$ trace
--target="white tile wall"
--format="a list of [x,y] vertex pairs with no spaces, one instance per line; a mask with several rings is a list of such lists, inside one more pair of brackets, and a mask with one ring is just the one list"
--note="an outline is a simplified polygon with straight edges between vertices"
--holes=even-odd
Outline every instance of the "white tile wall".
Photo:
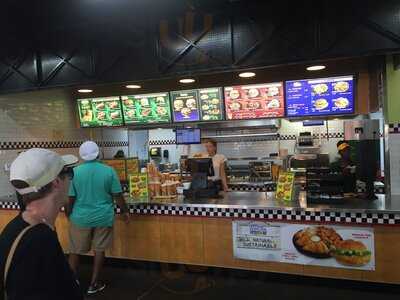
[[[61,90],[48,90],[17,94],[7,95],[0,96],[0,142],[12,142],[55,141],[79,141],[92,139],[108,141],[128,141],[127,129],[79,129],[76,120],[76,112],[75,101],[67,94]],[[4,169],[4,164],[13,162],[19,151],[12,150],[0,151],[0,197],[9,195],[14,192],[8,181],[9,174]],[[112,147],[103,149],[105,158],[113,157],[118,150],[121,149],[128,153],[128,147]],[[68,149],[63,149],[51,149],[62,154],[69,153],[78,154],[78,148]]]

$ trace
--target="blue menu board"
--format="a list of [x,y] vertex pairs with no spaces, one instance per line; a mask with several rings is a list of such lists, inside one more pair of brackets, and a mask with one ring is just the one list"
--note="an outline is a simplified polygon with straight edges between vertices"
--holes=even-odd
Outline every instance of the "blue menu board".
[[315,79],[305,80],[287,81],[285,86],[286,102],[286,113],[288,117],[316,116],[327,115],[335,115],[350,114],[354,113],[354,80],[353,76],[343,76],[339,77],[335,77]]

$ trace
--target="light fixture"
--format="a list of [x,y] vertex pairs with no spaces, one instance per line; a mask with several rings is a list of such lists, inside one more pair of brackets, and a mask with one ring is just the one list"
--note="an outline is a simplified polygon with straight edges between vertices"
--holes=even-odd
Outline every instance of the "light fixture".
[[180,81],[178,82],[183,83],[188,84],[186,83],[191,83],[195,82],[195,79],[191,78],[185,78],[183,79],[178,80]]
[[255,76],[257,75],[253,72],[243,72],[239,74],[239,77],[244,78],[250,78]]
[[90,93],[94,91],[91,89],[78,89],[78,92],[81,93]]
[[142,87],[139,85],[126,85],[126,88],[133,89],[139,89]]
[[326,66],[322,65],[313,65],[315,66],[310,66],[305,69],[308,71],[315,71],[322,70],[326,68]]

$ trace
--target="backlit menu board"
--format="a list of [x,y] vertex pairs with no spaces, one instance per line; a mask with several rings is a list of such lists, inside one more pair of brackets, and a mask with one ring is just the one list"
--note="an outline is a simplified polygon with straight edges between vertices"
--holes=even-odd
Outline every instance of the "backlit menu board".
[[223,120],[223,105],[222,88],[208,88],[204,89],[198,89],[199,96],[200,106],[199,104],[200,110],[200,119],[203,121],[218,121]]
[[81,127],[87,127],[110,126],[119,126],[123,125],[123,119],[120,100],[119,97],[107,97],[105,98],[82,99],[78,99],[78,105],[79,115]]
[[140,124],[169,123],[171,119],[171,115],[169,97],[169,93],[159,93],[155,94],[147,94],[141,95],[123,96],[121,97],[124,116],[125,124],[129,125]]
[[261,84],[229,87],[225,87],[224,91],[225,95],[225,107],[226,117],[228,120],[254,119],[284,117],[284,107],[283,84],[282,82],[277,82],[275,83]]
[[174,122],[191,122],[200,120],[200,113],[198,105],[199,101],[198,100],[198,94],[197,90],[186,90],[184,91],[175,91],[171,92],[171,96]]
[[322,115],[331,115],[352,114],[354,111],[354,80],[353,76],[340,76],[342,77],[337,77],[314,79],[307,80],[287,81],[286,84],[286,111],[288,117],[315,116]]

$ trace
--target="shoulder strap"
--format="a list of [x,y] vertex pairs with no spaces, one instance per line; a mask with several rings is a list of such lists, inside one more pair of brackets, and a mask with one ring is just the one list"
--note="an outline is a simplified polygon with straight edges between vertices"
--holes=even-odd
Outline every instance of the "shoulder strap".
[[18,245],[25,234],[28,231],[33,227],[36,225],[31,225],[23,229],[14,241],[11,248],[6,261],[4,272],[4,292],[5,296],[4,299],[7,299],[6,292],[6,283],[8,274],[12,261],[13,258]]

